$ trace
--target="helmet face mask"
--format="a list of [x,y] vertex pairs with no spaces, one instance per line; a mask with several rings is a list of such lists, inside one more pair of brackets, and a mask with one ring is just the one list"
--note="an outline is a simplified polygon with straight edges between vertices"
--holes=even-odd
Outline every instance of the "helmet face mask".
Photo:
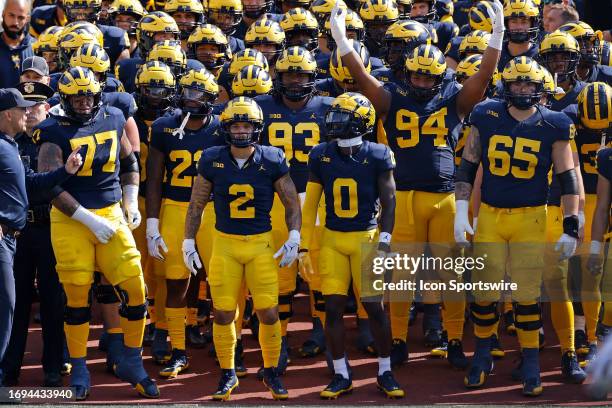
[[101,0],[72,0],[65,3],[63,8],[68,22],[85,21],[92,23],[97,23],[102,7]]
[[273,4],[273,0],[247,0],[243,2],[243,15],[247,18],[255,20],[264,14],[270,12],[272,8]]
[[[521,16],[522,17],[511,17],[507,18],[505,24],[507,28],[505,33],[510,42],[517,43],[525,43],[531,41],[536,41],[539,30],[539,22],[538,18]],[[517,26],[518,24],[521,28],[511,28]]]
[[193,118],[203,118],[209,115],[212,111],[212,104],[215,98],[206,92],[198,89],[183,87],[179,96],[178,106],[184,113],[189,112]]
[[418,22],[423,24],[427,24],[435,20],[436,16],[436,13],[434,5],[435,1],[425,0],[420,0],[413,2],[410,8],[410,19]]
[[125,13],[117,13],[112,20],[112,24],[117,27],[122,29],[127,32],[130,37],[136,36],[136,28],[138,23],[138,19],[134,15]]
[[209,9],[207,17],[207,21],[219,27],[223,32],[225,34],[229,36],[233,34],[236,30],[236,29],[242,18],[242,12],[237,11],[219,10],[215,10]]
[[310,73],[290,72],[278,72],[276,78],[277,88],[281,94],[291,101],[300,101],[310,96],[314,92],[315,74]]
[[368,40],[381,47],[383,46],[384,37],[387,30],[392,23],[381,21],[372,21],[368,22],[365,22],[365,36]]
[[326,113],[324,120],[327,138],[331,140],[338,139],[338,145],[342,147],[353,147],[361,144],[362,138],[373,132],[376,114],[370,101],[359,93],[353,92],[346,92],[334,99],[331,106]]
[[562,83],[574,78],[579,59],[579,55],[571,52],[561,51],[556,52],[548,52],[543,55],[541,55],[539,59],[542,65],[552,73],[557,75],[557,82]]
[[73,67],[64,72],[60,78],[58,84],[58,90],[60,97],[60,104],[66,116],[71,119],[82,123],[86,123],[92,120],[97,114],[101,106],[101,99],[102,89],[93,72],[87,68],[79,67]]
[[225,137],[227,143],[238,148],[246,148],[258,143],[260,135],[263,130],[263,114],[258,104],[251,98],[241,96],[230,100],[222,112],[219,117],[221,124],[221,130]]
[[314,30],[306,29],[297,29],[286,32],[287,46],[299,46],[305,48],[309,51],[315,51],[318,47],[318,41],[317,37],[318,33]]
[[589,65],[598,65],[601,57],[601,44],[599,39],[595,36],[585,36],[577,39],[580,49],[580,62]]
[[533,82],[525,80],[526,81],[504,81],[504,97],[509,104],[520,110],[526,110],[538,104],[541,100],[543,95],[543,84],[541,83]]
[[426,74],[424,73],[417,73],[406,70],[404,72],[404,82],[409,94],[414,98],[421,101],[427,101],[432,99],[435,95],[439,93],[442,87],[443,76]]
[[225,54],[220,50],[221,46],[213,44],[198,44],[195,48],[195,55],[198,61],[202,62],[208,70],[213,70],[219,68],[224,65],[226,61]]
[[179,28],[181,40],[187,40],[190,35],[194,30],[197,27],[201,24],[201,16],[193,12],[187,12],[177,11],[172,14],[172,16],[175,20]]
[[143,116],[146,119],[153,120],[165,114],[169,109],[173,107],[173,102],[175,95],[174,90],[164,87],[144,85],[139,87],[138,87],[135,94],[138,105],[141,108]]
[[441,91],[447,68],[444,55],[437,47],[427,44],[416,47],[405,61],[402,72],[400,76],[407,91],[410,96],[419,101],[429,101]]

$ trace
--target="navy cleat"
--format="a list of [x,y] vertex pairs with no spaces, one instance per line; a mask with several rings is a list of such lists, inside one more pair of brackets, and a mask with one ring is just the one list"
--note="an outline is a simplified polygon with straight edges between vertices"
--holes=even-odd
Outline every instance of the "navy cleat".
[[583,330],[576,330],[575,333],[575,348],[577,355],[584,356],[584,355],[588,354],[589,348],[589,347],[586,334]]
[[148,323],[150,324],[146,325],[144,334],[143,339],[143,346],[147,346],[147,347],[151,346],[152,343],[154,339],[155,331],[155,323]]
[[592,343],[587,347],[589,348],[588,353],[584,356],[584,360],[580,362],[580,366],[583,367],[588,367],[589,363],[595,359],[596,358],[597,350],[597,343]]
[[448,347],[448,335],[446,330],[445,329],[442,333],[441,338],[441,345],[430,350],[430,356],[434,357],[445,358],[447,357]]
[[386,371],[381,375],[377,377],[377,388],[384,393],[387,397],[392,399],[401,398],[405,397],[405,392],[401,388],[399,384],[395,379],[391,371]]
[[498,337],[495,333],[492,337],[491,342],[491,354],[494,359],[500,359],[504,357],[505,356],[505,352],[502,347]]
[[175,378],[182,372],[189,368],[189,364],[187,356],[185,350],[173,349],[171,358],[167,365],[159,372],[159,376],[169,379]]
[[121,379],[131,384],[140,395],[147,398],[158,398],[160,394],[156,384],[148,375],[143,366],[142,355],[142,349],[139,347],[124,347],[124,353],[120,361],[115,367],[115,374]]
[[284,387],[276,370],[273,366],[269,368],[264,368],[263,377],[263,382],[264,384],[272,394],[273,399],[278,400],[284,400],[288,399],[288,391]]
[[216,401],[229,401],[232,391],[238,387],[239,383],[238,378],[235,373],[233,369],[223,369],[222,372],[218,387],[214,394],[212,395],[212,399]]
[[447,349],[447,359],[453,369],[464,370],[469,366],[469,362],[467,358],[464,353],[462,344],[461,340],[456,339],[452,339],[448,344]]
[[284,375],[287,367],[290,362],[289,353],[288,341],[287,336],[283,336],[281,342],[281,346],[278,363],[276,370],[277,374],[280,376]]
[[408,352],[407,345],[405,341],[400,339],[393,339],[391,352],[390,357],[392,367],[396,367],[399,366],[408,360]]
[[573,384],[580,384],[584,382],[587,376],[580,366],[578,362],[576,353],[573,351],[567,351],[563,354],[561,362],[562,374],[565,381]]
[[374,339],[371,332],[369,319],[363,319],[357,318],[358,336],[356,342],[357,349],[362,352],[375,356],[378,354],[375,347]]
[[187,325],[185,328],[185,332],[186,346],[197,349],[205,348],[207,344],[207,340],[205,336],[201,333],[199,325]]
[[491,347],[491,337],[487,338],[476,338],[476,347],[472,362],[467,375],[464,379],[464,385],[468,388],[477,388],[483,386],[488,376],[492,371],[494,366],[492,357],[490,353]]
[[326,351],[325,336],[324,331],[321,320],[316,316],[313,320],[313,327],[311,333],[310,338],[305,341],[299,349],[300,356],[305,358],[314,357]]
[[523,386],[522,393],[527,396],[539,396],[543,391],[540,378],[539,355],[539,350],[535,348],[524,348],[522,351],[523,360],[521,370]]
[[154,338],[151,347],[151,354],[154,362],[158,365],[163,365],[167,363],[170,359],[171,355],[168,344],[167,340],[168,334],[168,330],[156,328]]
[[351,392],[353,388],[351,379],[346,379],[340,374],[335,374],[332,379],[329,385],[320,393],[320,397],[324,399],[336,399],[343,394]]
[[106,337],[106,346],[107,350],[106,357],[106,368],[109,373],[114,373],[114,367],[119,361],[123,353],[124,346],[123,339],[124,338],[123,333],[108,333]]
[[81,401],[86,400],[89,395],[90,391],[90,375],[88,370],[86,366],[86,358],[84,357],[82,358],[71,358],[72,371],[70,381],[70,387],[73,387],[75,389],[74,394],[77,401]]

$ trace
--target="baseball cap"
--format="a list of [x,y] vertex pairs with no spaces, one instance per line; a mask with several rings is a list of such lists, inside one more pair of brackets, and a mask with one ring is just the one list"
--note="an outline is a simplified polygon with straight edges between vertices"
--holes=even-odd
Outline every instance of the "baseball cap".
[[19,90],[23,96],[25,100],[30,101],[39,102],[43,102],[52,97],[55,93],[53,89],[46,85],[42,83],[36,82],[22,82],[17,86],[17,90]]
[[30,107],[36,105],[36,102],[32,101],[28,101],[24,99],[22,94],[17,89],[13,88],[5,88],[0,90],[0,111],[2,111],[17,107],[21,107],[23,108]]
[[22,65],[21,74],[29,70],[33,71],[42,76],[49,76],[49,70],[48,65],[45,59],[39,56],[32,56],[27,58],[23,61]]

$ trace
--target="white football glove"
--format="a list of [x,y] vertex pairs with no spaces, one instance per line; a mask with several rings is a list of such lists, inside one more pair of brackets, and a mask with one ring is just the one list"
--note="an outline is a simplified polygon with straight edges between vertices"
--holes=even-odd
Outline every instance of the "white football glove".
[[578,240],[575,238],[563,233],[557,242],[555,246],[555,251],[561,251],[561,255],[560,260],[568,259],[575,253],[577,246]]
[[595,359],[589,362],[587,371],[591,376],[591,381],[587,388],[589,394],[592,398],[600,400],[605,400],[608,393],[612,391],[612,336],[608,335],[604,342],[604,344],[597,354]]
[[494,11],[494,15],[492,25],[492,33],[489,41],[488,46],[496,49],[501,51],[503,43],[504,32],[505,30],[504,19],[503,6],[499,0],[494,0],[492,4]]
[[339,7],[337,2],[330,14],[330,30],[333,38],[336,43],[338,52],[341,57],[349,53],[353,48],[351,44],[346,35],[346,25],[345,18],[347,11]]
[[297,259],[300,240],[300,232],[296,230],[291,230],[287,241],[283,245],[274,255],[274,260],[282,256],[279,266],[284,267],[289,266]]
[[195,247],[195,239],[184,239],[182,245],[183,259],[186,266],[191,272],[195,276],[202,267],[202,263]]
[[587,269],[590,271],[592,275],[599,275],[602,271],[603,263],[603,259],[602,252],[603,244],[598,241],[592,240],[590,246],[590,252],[589,257],[587,261]]
[[115,233],[117,228],[108,220],[80,206],[79,206],[72,216],[71,218],[87,226],[90,230],[102,244],[107,244]]
[[159,219],[155,218],[147,218],[146,223],[146,233],[147,243],[149,255],[156,259],[163,261],[165,259],[159,248],[165,253],[167,253],[168,249],[159,231]]
[[469,209],[469,201],[465,200],[456,200],[456,214],[454,220],[454,237],[456,242],[463,245],[469,245],[469,241],[467,240],[466,233],[469,233],[470,235],[474,235],[474,231],[469,222],[468,207]]
[[138,208],[138,191],[139,187],[136,185],[129,184],[124,186],[123,187],[123,197],[122,204],[125,218],[131,231],[134,230],[140,225],[141,221],[141,215]]

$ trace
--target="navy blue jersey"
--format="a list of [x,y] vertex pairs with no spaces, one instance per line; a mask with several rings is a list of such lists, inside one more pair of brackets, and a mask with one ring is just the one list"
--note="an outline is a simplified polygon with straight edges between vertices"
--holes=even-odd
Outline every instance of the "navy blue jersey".
[[122,136],[125,122],[124,116],[118,109],[103,105],[94,119],[87,124],[77,123],[60,116],[51,116],[42,122],[34,129],[33,137],[40,143],[51,142],[61,147],[64,162],[76,146],[82,146],[80,153],[83,158],[83,165],[76,175],[63,184],[64,190],[71,194],[83,207],[90,209],[97,209],[106,207],[120,201],[122,196],[122,192],[119,180],[119,166],[120,140]]
[[390,82],[394,82],[398,85],[400,83],[400,79],[396,76],[391,68],[384,67],[379,69],[378,69],[371,72],[371,75],[378,80],[383,83]]
[[111,63],[111,68],[114,66],[117,59],[122,52],[130,47],[130,42],[127,33],[122,29],[118,27],[99,24],[97,26],[103,34],[104,40],[104,48],[108,55]]
[[461,60],[461,59],[459,55],[459,51],[460,45],[464,37],[462,36],[458,36],[451,39],[445,51],[445,56],[450,58],[457,62],[457,65]]
[[469,24],[469,12],[471,8],[477,2],[472,0],[459,0],[454,3],[453,21],[460,27]]
[[464,119],[458,138],[457,143],[455,147],[455,164],[457,168],[460,164],[465,146],[466,141],[469,135],[471,129],[471,125],[467,119]]
[[181,125],[183,118],[181,110],[177,108],[171,115],[165,116],[154,121],[151,127],[151,135],[150,146],[161,152],[164,156],[164,170],[165,175],[162,188],[162,197],[181,202],[189,202],[194,178],[197,174],[197,163],[202,155],[202,151],[210,147],[225,145],[225,138],[219,134],[219,116],[211,116],[206,124],[196,131],[185,129],[182,139],[172,134]]
[[139,164],[140,175],[139,194],[142,198],[146,197],[146,165],[151,135],[150,130],[153,121],[144,120],[138,114],[134,118],[138,128],[140,141]]
[[[135,78],[138,70],[145,60],[141,58],[130,58],[119,61],[115,67],[115,77],[119,79],[124,86],[125,92],[132,93],[136,90],[135,82]],[[187,58],[186,70],[199,70],[204,68],[204,65],[200,62],[196,60]]]
[[0,88],[14,88],[20,83],[20,79],[22,64],[24,60],[34,55],[32,47],[36,40],[32,35],[25,33],[23,40],[16,47],[9,47],[4,40],[0,41],[0,61],[3,61],[0,65]]
[[30,22],[30,33],[34,36],[38,37],[46,28],[53,26],[63,26],[67,24],[67,20],[60,21],[57,17],[56,9],[59,6],[55,5],[45,5],[34,8],[31,13]]
[[508,113],[506,103],[496,100],[488,99],[476,106],[470,115],[470,123],[479,130],[482,155],[481,160],[483,169],[482,192],[482,202],[498,208],[516,208],[546,205],[548,193],[548,174],[552,166],[552,148],[554,143],[561,140],[570,141],[575,137],[575,126],[567,115],[540,107],[536,113],[522,122],[518,122]]
[[443,22],[437,21],[432,24],[435,30],[437,38],[437,43],[436,45],[441,51],[445,52],[452,38],[457,36],[459,33],[459,29],[456,23],[450,22]]
[[343,89],[336,85],[336,81],[333,78],[329,77],[327,78],[317,79],[315,83],[315,88],[318,95],[334,98],[338,96],[343,93],[344,93]]
[[109,73],[107,76],[104,89],[103,88],[103,92],[125,92],[123,85],[118,79],[114,77],[114,75]]
[[233,79],[234,75],[230,74],[229,70],[230,62],[232,61],[227,61],[221,68],[216,78],[217,82],[219,86],[224,88],[229,94],[231,94],[232,84]]
[[582,126],[579,120],[577,110],[577,105],[573,104],[562,111],[571,118],[576,127],[575,147],[578,154],[585,192],[587,194],[597,194],[597,152],[601,146],[602,133],[600,132],[591,130]]
[[208,148],[204,151],[198,165],[198,173],[213,184],[213,197],[216,219],[215,227],[219,231],[230,234],[245,235],[260,234],[271,230],[271,222],[270,215],[275,193],[274,183],[280,178],[289,172],[288,166],[283,151],[275,147],[255,145],[255,150],[243,167],[239,168],[231,153],[231,147],[226,145]]
[[530,48],[524,53],[517,55],[511,55],[508,49],[508,42],[504,42],[502,48],[500,58],[497,67],[499,72],[501,73],[505,67],[513,58],[523,56],[529,57],[533,59],[537,57],[539,50],[537,45],[532,43]]
[[246,48],[243,40],[235,37],[236,36],[228,36],[229,47],[230,47],[232,54],[234,54]]
[[364,141],[358,152],[351,157],[340,152],[336,141],[328,143],[324,142],[313,148],[309,156],[308,166],[310,170],[321,182],[325,194],[326,216],[325,225],[328,229],[345,232],[370,230],[377,227],[378,201],[379,195],[378,180],[379,175],[395,168],[395,162],[391,150],[385,145]]
[[331,53],[325,53],[317,49],[314,54],[317,67],[317,73],[316,78],[319,79],[330,78],[329,65],[330,61]]
[[602,82],[606,83],[612,87],[612,67],[601,65],[594,65],[591,69],[588,75],[583,81],[588,83],[597,82]]
[[461,87],[454,81],[445,81],[440,93],[429,101],[423,102],[415,100],[399,85],[392,82],[384,84],[392,97],[389,110],[384,121],[384,134],[379,134],[379,141],[384,142],[392,149],[399,164],[395,169],[394,174],[398,191],[412,190],[434,192],[449,192],[454,190],[454,152],[461,126],[461,121],[456,109],[456,99]]
[[120,110],[123,114],[126,120],[131,117],[133,117],[137,109],[137,106],[134,98],[131,94],[124,92],[103,92],[101,99],[102,103],[109,106],[112,106]]
[[554,96],[551,101],[551,110],[559,112],[565,109],[569,106],[577,103],[577,99],[580,92],[586,85],[586,83],[581,81],[576,81],[573,87],[568,91],[564,94],[557,98],[557,96]]
[[280,99],[270,95],[263,95],[255,98],[264,113],[264,128],[261,138],[261,144],[274,146],[282,149],[290,166],[291,177],[297,189],[298,193],[305,192],[308,179],[308,154],[313,147],[325,140],[324,134],[325,124],[324,125],[325,115],[334,99],[322,96],[312,96],[300,111],[294,111],[284,105]]
[[599,174],[604,177],[610,182],[612,182],[612,148],[607,148],[600,150],[597,156],[597,169]]

